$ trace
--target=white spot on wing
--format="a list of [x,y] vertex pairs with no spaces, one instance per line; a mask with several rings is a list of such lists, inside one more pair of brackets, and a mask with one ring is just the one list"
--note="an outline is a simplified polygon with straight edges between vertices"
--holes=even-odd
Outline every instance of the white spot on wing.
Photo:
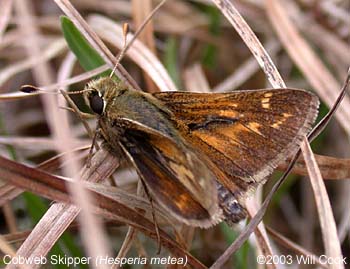
[[[269,101],[270,103],[270,98],[268,97],[263,98],[261,100],[262,108],[267,109],[271,108],[270,107],[270,105]],[[266,93],[264,96],[265,96],[268,94]]]

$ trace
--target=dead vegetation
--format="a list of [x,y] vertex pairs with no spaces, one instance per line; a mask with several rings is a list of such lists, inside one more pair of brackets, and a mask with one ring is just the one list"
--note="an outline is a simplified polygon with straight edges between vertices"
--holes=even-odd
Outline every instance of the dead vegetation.
[[[0,126],[1,130],[0,203],[2,207],[0,247],[1,253],[29,257],[58,254],[71,256],[156,257],[157,239],[147,199],[143,198],[135,172],[116,158],[101,150],[95,155],[90,168],[82,168],[91,140],[82,124],[73,113],[61,108],[68,106],[62,95],[29,96],[18,91],[21,85],[30,84],[40,86],[43,90],[58,89],[81,89],[90,78],[112,67],[118,50],[123,47],[122,22],[128,22],[133,34],[160,1],[58,0],[52,1],[2,0],[0,8]],[[334,105],[341,91],[350,63],[350,6],[348,1],[311,1],[301,0],[285,1],[172,0],[161,6],[128,51],[127,56],[117,70],[118,76],[134,87],[151,92],[184,89],[189,91],[216,92],[269,87],[292,87],[308,89],[316,93],[321,99],[320,118]],[[255,256],[281,254],[319,256],[323,254],[334,257],[347,256],[350,264],[350,177],[350,98],[349,89],[333,118],[312,145],[315,156],[306,142],[302,147],[302,154],[289,177],[278,190],[272,187],[278,177],[277,172],[247,205],[251,218],[257,213],[265,219],[254,231],[260,216],[253,219],[244,231],[243,224],[234,231],[222,224],[206,230],[199,230],[176,223],[159,207],[157,211],[161,232],[162,256],[188,257],[188,264],[195,268],[258,268]],[[63,38],[59,18],[64,13],[76,26],[106,64],[85,72]],[[345,264],[326,265],[316,264],[305,268],[346,268]],[[264,197],[272,197],[270,204],[266,212],[260,209]],[[256,237],[244,243],[253,230]],[[80,99],[75,99],[81,109],[86,110]],[[42,197],[59,202],[53,204],[37,197]],[[280,164],[279,170],[284,171],[289,163]],[[83,179],[71,185],[66,182],[78,178]],[[88,120],[89,126],[94,129],[94,120]],[[27,190],[39,196],[22,192]],[[272,264],[266,268],[278,268]],[[106,265],[97,268],[112,268]],[[240,233],[238,240],[231,244]],[[113,173],[113,181],[108,179]]]

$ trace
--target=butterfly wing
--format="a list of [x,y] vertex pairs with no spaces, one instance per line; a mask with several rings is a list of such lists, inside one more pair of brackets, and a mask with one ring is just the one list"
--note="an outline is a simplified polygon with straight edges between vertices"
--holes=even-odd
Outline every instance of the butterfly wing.
[[[122,126],[123,134],[121,138],[116,128],[108,129],[117,132],[118,142],[122,149],[134,166],[153,198],[161,205],[172,215],[179,220],[189,225],[203,227],[208,227],[217,223],[222,220],[222,212],[218,205],[217,191],[215,185],[215,177],[199,158],[187,147],[183,143],[179,137],[176,138],[176,142],[158,131],[127,118],[117,118],[118,126]],[[109,139],[113,139],[111,133]]]
[[265,89],[263,90],[235,91],[230,93],[190,93],[186,92],[154,93],[155,97],[166,105],[174,114],[175,119],[185,127],[183,131],[195,148],[199,148],[211,161],[211,169],[216,175],[219,181],[235,195],[240,196],[244,194],[250,189],[256,187],[258,183],[262,183],[278,164],[281,161],[296,152],[304,135],[309,131],[317,115],[318,99],[315,95],[303,90],[291,89]]

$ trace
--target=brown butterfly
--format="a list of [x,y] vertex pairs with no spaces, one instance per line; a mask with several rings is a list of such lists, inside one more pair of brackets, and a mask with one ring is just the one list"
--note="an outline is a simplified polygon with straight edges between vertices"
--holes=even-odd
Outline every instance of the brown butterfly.
[[189,225],[203,227],[208,227],[224,219],[229,223],[237,222],[245,217],[244,199],[246,194],[264,182],[280,162],[296,152],[304,135],[308,133],[317,116],[318,98],[310,92],[297,89],[270,89],[239,91],[228,93],[209,93],[165,92],[150,94],[129,88],[122,82],[109,78],[102,78],[89,82],[85,90],[85,98],[93,112],[97,114],[100,133],[112,152],[122,151],[134,167],[152,197],[176,219]]

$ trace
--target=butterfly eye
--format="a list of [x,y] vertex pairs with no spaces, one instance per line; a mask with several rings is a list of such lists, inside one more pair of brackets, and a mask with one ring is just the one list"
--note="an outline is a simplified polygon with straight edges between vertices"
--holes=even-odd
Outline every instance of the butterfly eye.
[[104,102],[103,97],[98,94],[98,92],[93,92],[90,96],[89,100],[92,111],[96,113],[97,114],[101,115],[103,113],[104,109]]

